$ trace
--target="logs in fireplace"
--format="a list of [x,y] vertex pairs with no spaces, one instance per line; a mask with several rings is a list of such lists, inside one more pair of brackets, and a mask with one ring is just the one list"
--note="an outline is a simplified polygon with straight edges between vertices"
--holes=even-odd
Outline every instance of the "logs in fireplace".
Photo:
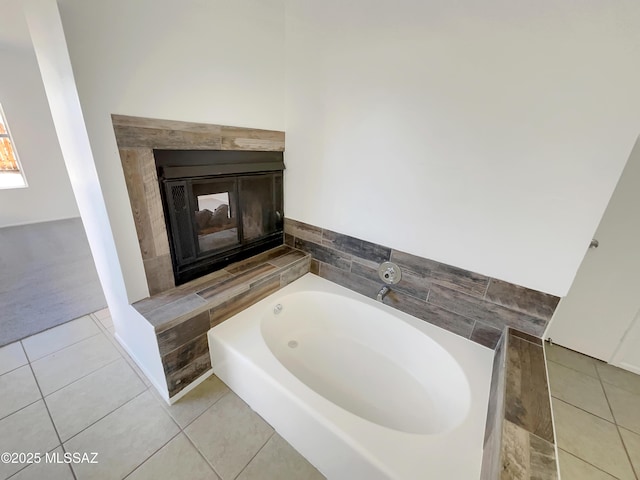
[[168,233],[175,281],[178,285],[221,268],[231,263],[260,253],[283,243],[283,175],[284,165],[282,152],[220,151],[206,150],[153,150],[156,164]]

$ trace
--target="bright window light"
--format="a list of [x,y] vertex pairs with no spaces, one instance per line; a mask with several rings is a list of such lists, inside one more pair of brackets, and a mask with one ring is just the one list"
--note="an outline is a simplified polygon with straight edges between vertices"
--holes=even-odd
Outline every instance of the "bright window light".
[[0,189],[13,188],[21,188],[27,186],[13,142],[5,118],[1,105],[0,106]]

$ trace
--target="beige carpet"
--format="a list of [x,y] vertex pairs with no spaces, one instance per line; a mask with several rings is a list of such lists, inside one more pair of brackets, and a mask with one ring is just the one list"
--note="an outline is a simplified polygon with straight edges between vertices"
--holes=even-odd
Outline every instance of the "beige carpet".
[[21,226],[0,228],[0,346],[7,344],[53,327],[105,307],[106,303],[97,275],[83,226],[79,218]]

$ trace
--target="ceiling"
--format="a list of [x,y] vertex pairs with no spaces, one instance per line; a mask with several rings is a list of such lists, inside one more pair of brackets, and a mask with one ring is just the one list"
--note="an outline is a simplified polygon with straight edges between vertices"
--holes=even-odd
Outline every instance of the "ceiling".
[[0,49],[8,50],[11,49],[31,49],[31,41],[22,6],[22,0],[0,0],[0,11],[3,13],[0,16]]

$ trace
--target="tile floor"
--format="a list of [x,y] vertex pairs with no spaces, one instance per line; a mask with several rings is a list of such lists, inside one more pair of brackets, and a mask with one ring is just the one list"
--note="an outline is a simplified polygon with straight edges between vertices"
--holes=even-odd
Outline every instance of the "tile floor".
[[273,480],[320,479],[325,478],[216,377],[211,377],[174,405],[168,407],[113,337],[113,325],[106,309],[0,348],[0,452],[58,453],[62,460],[64,452],[97,453],[97,464],[85,463],[0,463],[0,478],[65,480],[70,479],[172,479]]
[[640,480],[640,376],[634,374],[573,351],[549,343],[545,344],[554,419],[559,453],[560,472],[562,480]]

